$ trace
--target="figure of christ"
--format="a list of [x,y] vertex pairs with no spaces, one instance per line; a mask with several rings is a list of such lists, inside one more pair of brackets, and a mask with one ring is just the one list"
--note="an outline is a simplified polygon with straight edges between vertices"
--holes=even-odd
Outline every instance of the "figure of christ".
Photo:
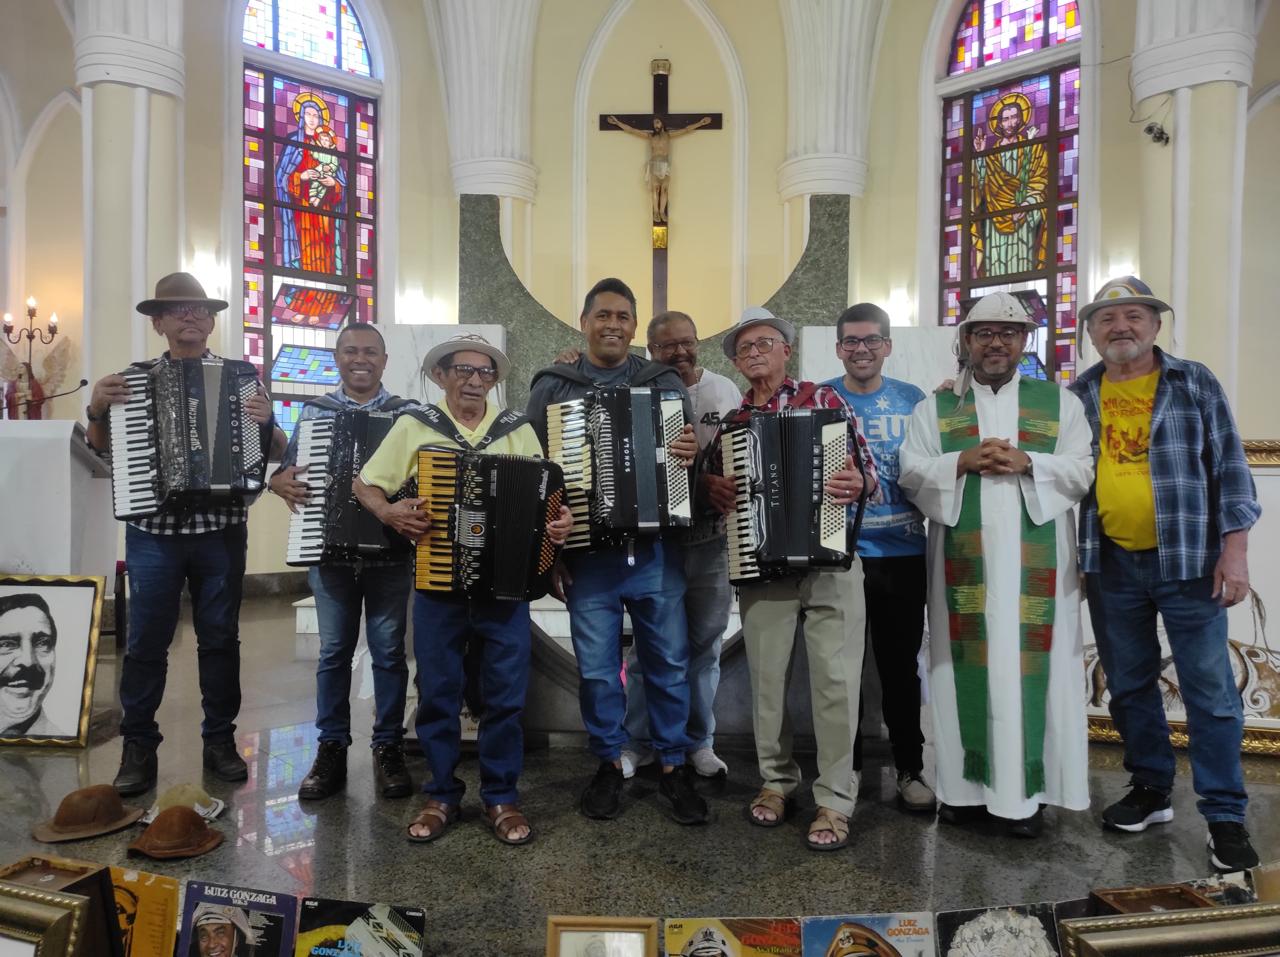
[[[1044,202],[1048,180],[1048,156],[1042,143],[973,158],[972,233],[975,253],[974,276],[991,277],[1027,272],[1044,267],[1046,253],[1047,231],[1044,210],[1023,208]],[[997,134],[992,148],[1014,146],[1037,136],[1037,128],[1026,124],[1030,101],[1020,93],[1001,97],[993,107],[989,122]],[[986,132],[980,127],[974,137],[974,154],[983,152],[989,146]]]
[[[282,150],[275,177],[278,201],[330,212],[342,209],[345,196],[345,174],[333,155],[315,152],[326,145],[320,138],[320,130],[328,130],[321,108],[324,104],[317,98],[302,93],[294,104],[299,126],[296,133]],[[330,274],[340,274],[343,268],[341,247],[336,241],[336,229],[334,216],[282,207],[277,208],[282,236],[282,266]],[[312,192],[315,184],[323,188],[323,194],[317,196]],[[330,131],[327,144],[335,143]]]
[[668,128],[660,116],[653,116],[653,130],[645,130],[631,126],[613,115],[608,115],[607,122],[623,131],[648,139],[650,152],[646,168],[646,180],[651,190],[653,223],[665,223],[667,219],[668,192],[670,177],[670,140],[710,124],[711,118],[706,116],[681,128]]

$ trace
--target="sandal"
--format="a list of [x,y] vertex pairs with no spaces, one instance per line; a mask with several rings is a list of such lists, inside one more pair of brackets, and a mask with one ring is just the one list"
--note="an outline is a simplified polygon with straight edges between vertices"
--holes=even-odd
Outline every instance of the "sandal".
[[[826,807],[819,807],[814,819],[809,828],[806,843],[810,850],[821,852],[835,851],[844,848],[848,843],[849,828],[848,823],[848,816]],[[837,837],[836,841],[823,844],[817,843],[812,840],[814,834],[829,831]]]
[[[486,806],[484,813],[486,821],[497,840],[506,845],[517,846],[529,843],[534,838],[534,833],[526,817],[516,803]],[[519,827],[524,827],[529,830],[523,838],[510,838],[510,832]]]
[[[795,806],[793,799],[769,788],[762,788],[750,804],[748,808],[748,817],[751,824],[761,827],[769,828],[781,826]],[[771,812],[774,816],[774,820],[767,820],[757,817],[753,811],[758,808]]]
[[[414,843],[425,843],[433,841],[442,836],[451,824],[455,823],[459,817],[459,809],[457,805],[449,805],[434,799],[430,799],[406,829],[407,839]],[[425,835],[415,835],[410,828],[415,826],[427,827],[428,831]]]

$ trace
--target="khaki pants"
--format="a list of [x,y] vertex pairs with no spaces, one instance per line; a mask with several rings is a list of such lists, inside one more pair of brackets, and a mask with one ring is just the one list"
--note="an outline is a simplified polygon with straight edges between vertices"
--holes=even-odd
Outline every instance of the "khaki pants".
[[803,616],[819,774],[813,787],[816,804],[849,816],[857,799],[851,788],[854,731],[857,723],[865,633],[865,612],[860,561],[856,559],[850,571],[822,570],[757,585],[743,586],[740,591],[740,607],[752,689],[752,709],[758,764],[764,787],[790,796],[801,783],[800,769],[792,754],[792,725],[786,710],[786,692],[793,660],[797,622]]

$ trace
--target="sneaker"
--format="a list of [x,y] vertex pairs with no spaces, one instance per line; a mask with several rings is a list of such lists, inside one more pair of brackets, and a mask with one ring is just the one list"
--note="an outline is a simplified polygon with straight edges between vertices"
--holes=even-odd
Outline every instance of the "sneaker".
[[907,810],[913,812],[931,812],[935,809],[936,803],[935,793],[926,785],[919,771],[898,772],[896,785],[899,803]]
[[727,776],[727,764],[719,758],[711,747],[703,747],[689,753],[688,758],[697,774],[703,777],[713,778],[719,776]]
[[620,753],[620,758],[622,774],[625,779],[631,779],[635,774],[638,768],[650,765],[655,761],[655,755],[652,749],[646,748],[638,748],[634,749],[625,749]]
[[678,823],[685,825],[703,824],[707,822],[709,813],[706,801],[695,791],[693,768],[687,764],[682,764],[661,775],[659,793],[671,802],[670,816]]
[[319,744],[318,752],[311,768],[299,787],[298,796],[300,800],[321,800],[329,797],[341,789],[345,784],[347,776],[347,747],[336,741],[322,740]]
[[158,759],[156,747],[137,741],[125,740],[119,769],[112,785],[120,795],[126,797],[141,794],[153,788],[157,780]]
[[1104,826],[1128,832],[1142,832],[1151,824],[1171,822],[1174,815],[1169,795],[1150,787],[1131,782],[1129,794],[1105,809],[1102,816]]
[[231,782],[245,781],[248,777],[248,769],[246,763],[239,753],[234,740],[205,742],[203,749],[203,766],[221,780]]
[[412,780],[405,764],[404,752],[400,743],[395,742],[373,746],[373,753],[375,773],[381,795],[385,798],[399,798],[408,797],[413,791]]
[[1231,872],[1245,870],[1259,865],[1259,858],[1250,841],[1248,832],[1242,823],[1231,821],[1218,821],[1208,823],[1209,834],[1208,844],[1211,854],[1211,864],[1221,872]]
[[591,781],[583,792],[580,799],[580,810],[583,815],[592,819],[614,819],[620,811],[620,796],[624,780],[623,771],[610,761],[602,761]]

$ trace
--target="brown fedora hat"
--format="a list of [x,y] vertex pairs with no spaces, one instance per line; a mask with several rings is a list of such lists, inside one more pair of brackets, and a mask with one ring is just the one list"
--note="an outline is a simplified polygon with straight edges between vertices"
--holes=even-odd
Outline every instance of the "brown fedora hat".
[[228,303],[222,300],[210,298],[205,293],[202,286],[194,276],[186,272],[174,272],[160,279],[156,284],[154,297],[139,303],[136,308],[138,312],[150,316],[156,316],[168,306],[183,305],[204,305],[214,312],[222,311],[228,307]]
[[210,828],[203,818],[190,806],[174,806],[161,811],[156,818],[128,848],[127,852],[129,856],[143,855],[157,859],[188,858],[201,855],[214,849],[223,842],[224,836],[221,832]]
[[124,806],[118,793],[111,785],[99,784],[74,791],[63,798],[53,819],[32,826],[32,836],[38,841],[50,843],[78,840],[118,831],[132,824],[142,816],[144,809]]

